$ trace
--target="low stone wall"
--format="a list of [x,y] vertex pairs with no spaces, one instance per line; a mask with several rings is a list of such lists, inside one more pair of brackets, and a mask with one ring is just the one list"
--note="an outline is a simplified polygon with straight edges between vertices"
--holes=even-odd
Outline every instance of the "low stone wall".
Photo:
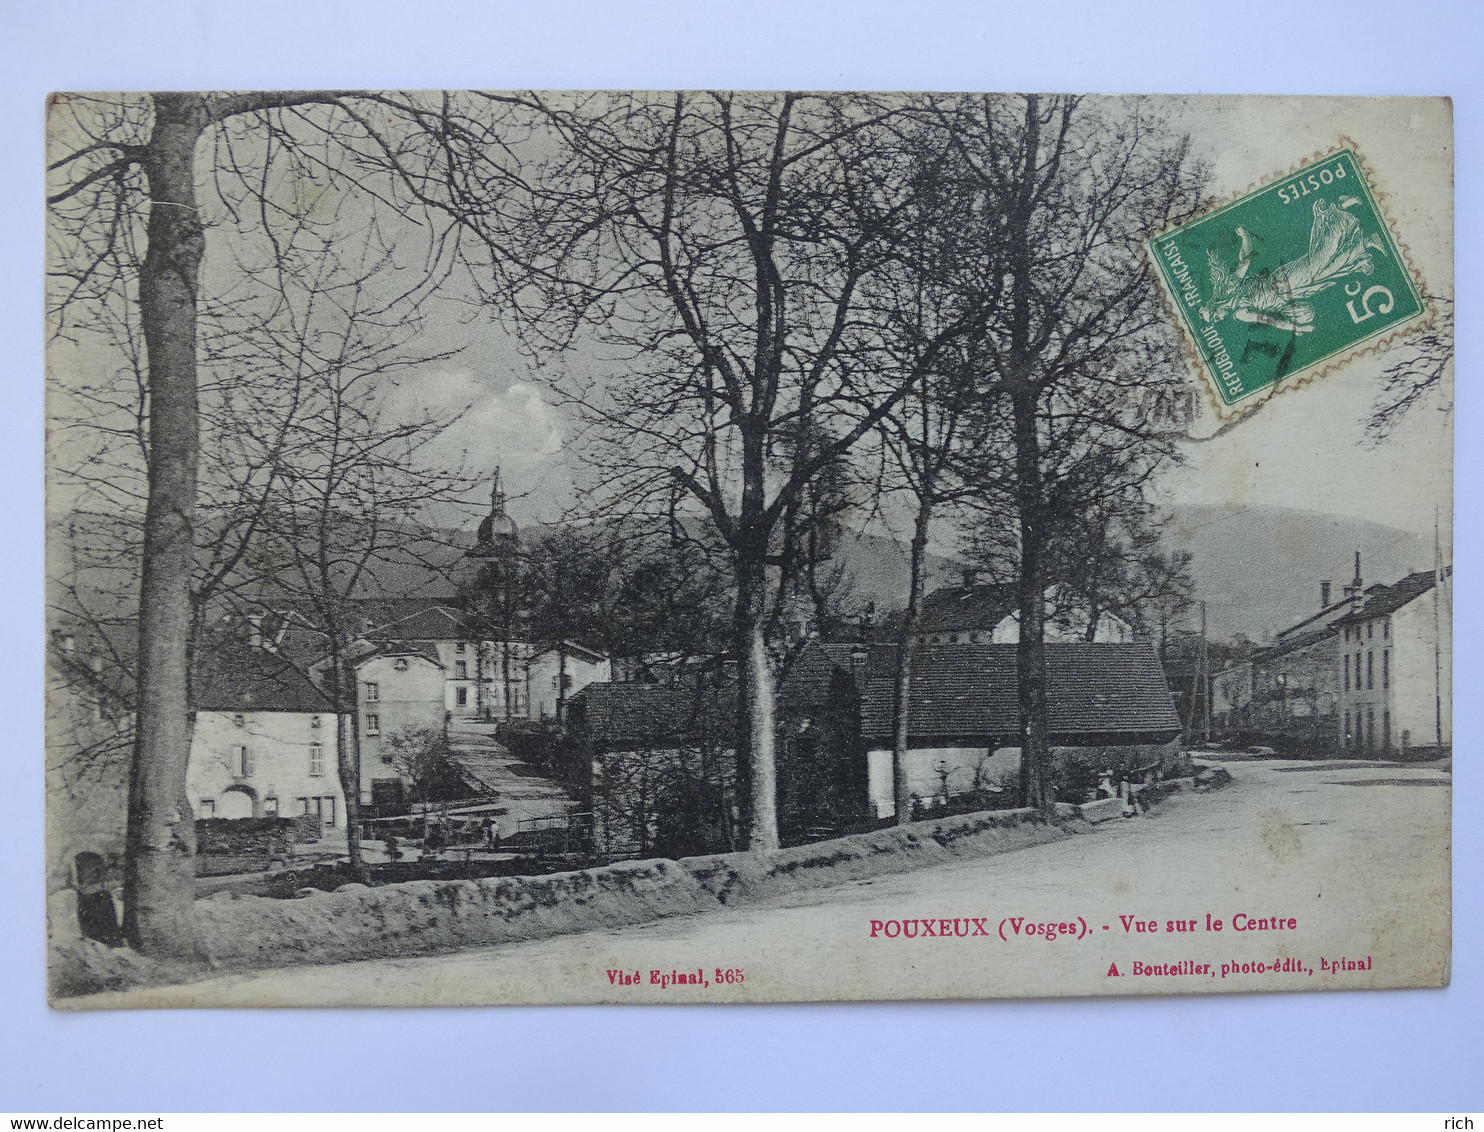
[[[1074,835],[1102,816],[1103,802],[1084,806],[1059,805],[1054,822],[1029,809],[984,812],[924,821],[765,854],[734,853],[669,860],[634,861],[546,876],[454,881],[414,881],[374,888],[358,885],[288,901],[223,893],[196,902],[195,913],[204,959],[213,968],[253,968],[429,953],[631,925],[937,865],[960,859],[988,856]],[[75,994],[149,979],[149,967],[111,961],[103,945],[76,938],[61,907],[53,909],[53,994]],[[172,966],[170,981],[180,981],[181,972]]]
[[726,905],[752,902],[804,889],[827,887],[888,874],[924,868],[966,857],[987,856],[1071,835],[1064,825],[1050,822],[1034,810],[1021,809],[975,813],[913,823],[783,850],[772,854],[733,853],[683,859],[680,863],[718,903]]
[[676,861],[647,860],[544,876],[457,881],[415,881],[373,888],[358,885],[295,900],[223,895],[196,903],[196,921],[206,959],[214,966],[272,966],[298,962],[315,963],[450,950],[468,946],[514,942],[573,932],[628,925],[715,908],[715,901]]

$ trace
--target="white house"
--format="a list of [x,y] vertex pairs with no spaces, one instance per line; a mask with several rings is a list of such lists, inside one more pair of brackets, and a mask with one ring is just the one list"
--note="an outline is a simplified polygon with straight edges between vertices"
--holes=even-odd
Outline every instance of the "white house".
[[1372,586],[1353,612],[1337,621],[1341,688],[1338,718],[1342,748],[1361,753],[1384,753],[1451,746],[1451,566],[1441,571],[1442,585],[1433,571],[1413,572],[1391,586]]
[[345,827],[344,801],[336,766],[336,719],[328,699],[309,677],[283,658],[260,649],[222,647],[205,657],[192,677],[196,717],[187,771],[187,793],[197,817],[231,818],[317,814],[328,827]]
[[568,641],[542,652],[531,658],[527,668],[531,713],[537,719],[557,719],[564,713],[559,709],[574,695],[591,684],[611,682],[612,672],[609,658],[601,653],[574,642]]

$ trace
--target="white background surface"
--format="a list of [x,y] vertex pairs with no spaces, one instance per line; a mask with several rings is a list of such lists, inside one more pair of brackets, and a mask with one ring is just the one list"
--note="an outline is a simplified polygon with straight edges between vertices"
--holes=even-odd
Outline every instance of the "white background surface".
[[[0,122],[0,325],[4,325],[0,454],[4,470],[0,766],[0,1110],[69,1112],[615,1109],[1268,1109],[1480,1111],[1484,1104],[1484,998],[1480,807],[1480,618],[1478,312],[1481,277],[1480,16],[1466,3],[1109,3],[837,2],[349,3],[78,2],[7,0],[0,7],[4,100]],[[41,122],[48,89],[333,87],[786,87],[1453,95],[1456,101],[1459,383],[1456,544],[1457,729],[1454,982],[1447,990],[1169,999],[773,1007],[196,1012],[60,1016],[44,1005],[41,863]]]

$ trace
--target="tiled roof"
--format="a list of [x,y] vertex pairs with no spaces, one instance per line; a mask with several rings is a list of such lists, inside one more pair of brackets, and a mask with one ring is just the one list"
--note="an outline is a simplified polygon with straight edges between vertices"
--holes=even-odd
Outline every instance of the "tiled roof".
[[374,640],[430,641],[434,640],[467,639],[471,630],[462,611],[443,605],[431,605],[406,614],[396,620],[380,625],[368,631],[367,636]]
[[373,641],[353,657],[357,664],[379,656],[390,657],[415,656],[429,661],[439,668],[444,667],[432,642],[428,641]]
[[1018,607],[1013,586],[1004,584],[982,584],[984,585],[942,587],[924,596],[916,632],[926,633],[962,630],[991,630]]
[[[1393,585],[1373,587],[1356,611],[1338,620],[1335,624],[1347,624],[1390,614],[1431,590],[1435,583],[1434,571],[1420,571],[1409,574]],[[1452,567],[1445,567],[1445,576],[1451,575]]]
[[831,682],[836,672],[850,673],[858,656],[868,657],[870,646],[847,644],[829,644],[817,641],[809,641],[779,682],[779,708],[784,712],[800,712],[821,707],[827,703]]
[[1254,654],[1253,659],[1259,663],[1271,661],[1308,647],[1318,642],[1334,637],[1335,633],[1333,626],[1326,626],[1299,635],[1283,639],[1273,647],[1259,650]]
[[735,719],[735,695],[731,688],[697,687],[627,683],[591,683],[567,701],[574,727],[596,746],[611,749],[628,749],[696,743],[708,739],[730,747]]
[[[1149,643],[1049,643],[1045,645],[1047,673],[1048,731],[1054,737],[1114,734],[1175,734],[1181,727],[1156,651]],[[1016,645],[945,644],[925,646],[918,651],[911,682],[909,726],[913,740],[966,740],[1015,737],[1019,729]],[[862,704],[863,734],[877,740],[889,737],[892,727],[893,677],[871,673],[866,682]]]
[[242,713],[270,711],[279,712],[321,713],[333,708],[325,694],[297,667],[281,657],[249,646],[217,641],[199,649],[192,679],[192,699],[195,710]]

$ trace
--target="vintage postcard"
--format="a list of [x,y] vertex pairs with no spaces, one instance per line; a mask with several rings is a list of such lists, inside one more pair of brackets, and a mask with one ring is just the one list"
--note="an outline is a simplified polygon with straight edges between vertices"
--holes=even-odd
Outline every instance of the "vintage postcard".
[[1453,204],[1451,105],[1446,99],[881,93],[279,91],[54,94],[48,114],[47,877],[51,1002],[59,1008],[736,1002],[1212,993],[1443,986],[1450,977]]

